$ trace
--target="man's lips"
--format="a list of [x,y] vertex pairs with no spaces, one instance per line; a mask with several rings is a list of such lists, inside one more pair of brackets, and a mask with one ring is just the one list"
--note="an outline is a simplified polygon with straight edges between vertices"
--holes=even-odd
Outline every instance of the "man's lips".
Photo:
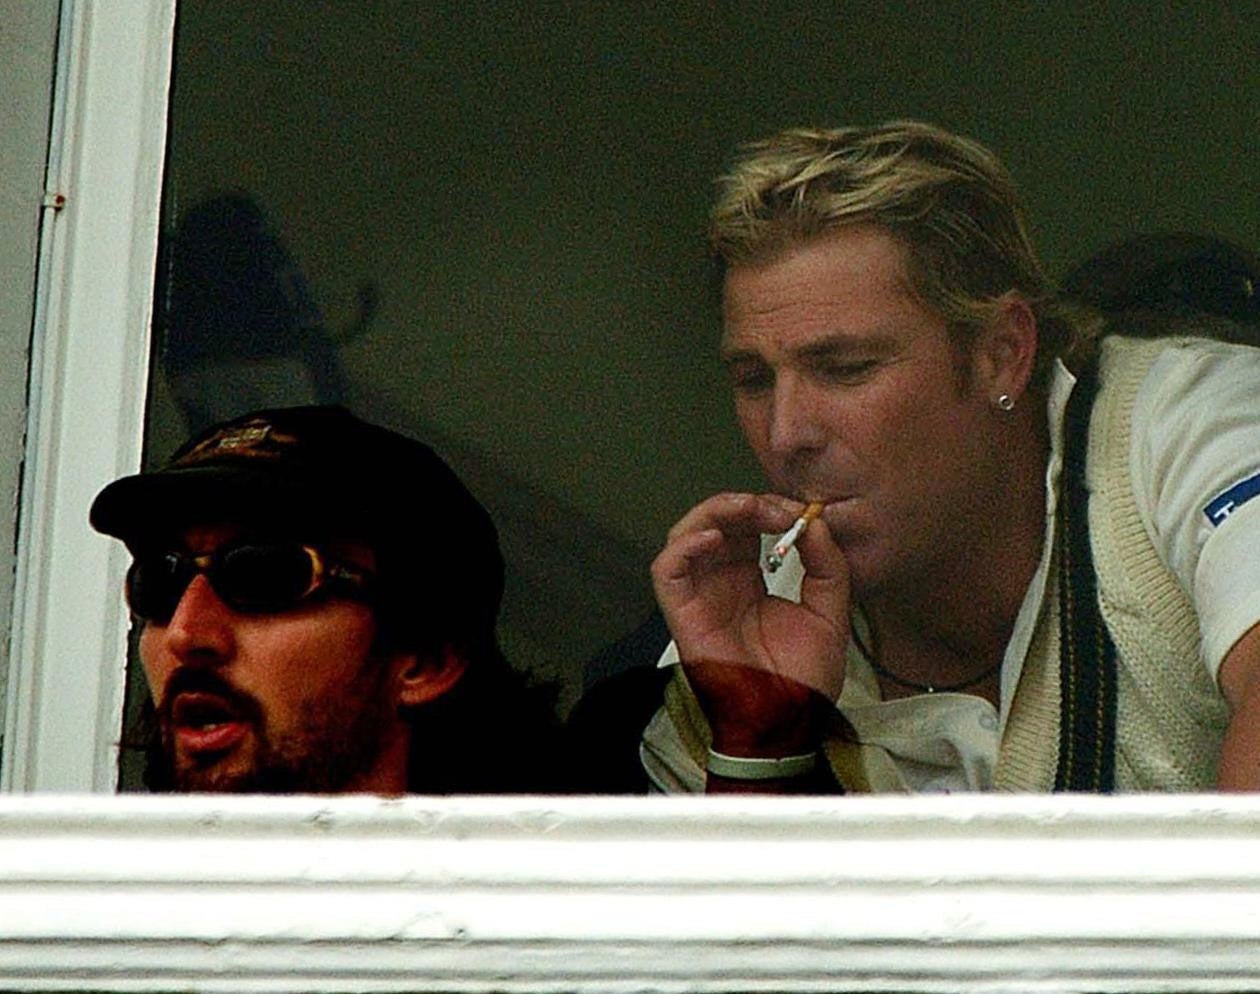
[[842,512],[856,499],[856,495],[849,494],[841,495],[818,496],[793,494],[794,498],[807,506],[811,503],[816,502],[822,503],[823,507],[820,516],[825,520],[829,513]]
[[225,697],[205,691],[180,693],[171,703],[171,727],[179,748],[188,753],[199,754],[225,752],[239,744],[249,730],[249,721],[236,710]]
[[798,498],[807,503],[811,500],[821,500],[824,506],[818,517],[831,533],[834,540],[839,541],[842,535],[846,534],[852,527],[854,510],[860,503],[860,498],[855,494],[850,493],[841,495],[830,495],[826,497],[806,497]]

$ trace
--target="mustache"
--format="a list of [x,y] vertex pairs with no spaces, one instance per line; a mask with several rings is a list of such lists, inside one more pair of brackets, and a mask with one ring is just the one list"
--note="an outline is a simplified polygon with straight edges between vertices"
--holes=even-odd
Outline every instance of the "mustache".
[[183,666],[174,671],[164,687],[162,698],[157,707],[157,713],[162,727],[169,728],[173,721],[173,703],[181,694],[190,693],[210,694],[222,699],[235,716],[255,724],[262,720],[262,708],[260,703],[251,695],[235,687],[213,669]]
[[804,455],[794,458],[790,457],[780,469],[777,479],[783,486],[781,492],[805,502],[821,500],[828,503],[852,494],[860,490],[859,471],[854,467],[830,467],[821,465],[815,457]]

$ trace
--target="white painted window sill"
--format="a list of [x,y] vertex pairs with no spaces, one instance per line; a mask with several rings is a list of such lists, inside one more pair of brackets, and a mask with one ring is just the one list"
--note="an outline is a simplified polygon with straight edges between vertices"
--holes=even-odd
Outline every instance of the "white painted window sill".
[[176,798],[43,795],[0,797],[0,991],[601,991],[1118,991],[1260,991],[1260,799],[1237,797],[1011,797],[775,799],[611,798]]

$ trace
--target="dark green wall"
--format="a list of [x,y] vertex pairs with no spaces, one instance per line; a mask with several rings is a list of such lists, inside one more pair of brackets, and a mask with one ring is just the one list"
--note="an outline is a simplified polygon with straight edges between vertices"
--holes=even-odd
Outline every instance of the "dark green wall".
[[[245,188],[257,197],[305,274],[330,326],[349,324],[359,283],[374,282],[382,304],[368,332],[339,351],[357,410],[433,440],[472,481],[501,522],[513,573],[503,635],[513,655],[564,673],[648,610],[646,567],[671,521],[714,489],[754,485],[756,473],[735,434],[714,352],[716,331],[700,240],[711,182],[735,143],[793,124],[861,123],[905,116],[931,119],[982,140],[1004,156],[1025,192],[1036,236],[1055,271],[1119,236],[1141,230],[1210,230],[1254,247],[1260,213],[1253,174],[1260,132],[1257,18],[1242,5],[947,3],[319,3],[181,0],[167,216],[220,189]],[[158,383],[152,444],[165,452],[183,430]]]

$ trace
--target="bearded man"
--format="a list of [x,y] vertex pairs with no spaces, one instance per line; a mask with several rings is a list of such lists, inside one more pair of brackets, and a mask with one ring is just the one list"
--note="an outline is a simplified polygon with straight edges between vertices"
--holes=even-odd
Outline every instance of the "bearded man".
[[[555,719],[549,703],[504,661],[494,633],[505,573],[496,531],[487,513],[445,463],[423,443],[363,421],[339,407],[300,407],[255,412],[209,428],[183,446],[163,469],[115,480],[98,495],[90,513],[94,528],[125,541],[134,559],[125,580],[129,608],[140,625],[139,653],[153,698],[159,741],[146,776],[151,785],[184,791],[374,793],[554,790]],[[457,538],[457,554],[436,562],[431,546],[434,529]]]

